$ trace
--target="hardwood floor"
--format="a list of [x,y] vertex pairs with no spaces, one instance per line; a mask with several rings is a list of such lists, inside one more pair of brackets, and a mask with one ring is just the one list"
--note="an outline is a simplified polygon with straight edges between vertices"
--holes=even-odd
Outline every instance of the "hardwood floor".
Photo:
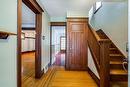
[[[43,75],[41,79],[35,79],[34,75],[35,75],[34,69],[35,67],[34,68],[35,60],[35,52],[31,53],[24,53],[22,56],[22,66],[23,70],[22,75],[22,87],[98,87],[95,82],[92,78],[88,73],[87,71],[66,71],[63,66],[54,66],[50,67],[47,73]],[[111,83],[111,87],[128,87],[127,83],[116,82],[112,84]]]
[[95,82],[88,73],[89,72],[83,71],[66,71],[63,67],[59,67],[57,68],[55,73],[50,81],[50,84],[49,82],[48,87],[98,87]]
[[[22,82],[24,82],[30,78],[30,77],[33,78],[34,78],[35,70],[35,52],[30,52],[28,53],[23,53],[22,56]],[[24,87],[24,86],[23,85],[23,87]],[[26,86],[25,85],[25,87],[26,87]]]
[[35,53],[27,53],[26,55],[26,53],[22,55],[22,65],[23,69],[22,76],[22,87],[97,87],[96,83],[94,81],[88,73],[89,72],[83,71],[66,71],[63,66],[53,66],[50,68],[49,69],[47,73],[43,75],[41,79],[35,79],[34,76],[34,65],[35,57]]

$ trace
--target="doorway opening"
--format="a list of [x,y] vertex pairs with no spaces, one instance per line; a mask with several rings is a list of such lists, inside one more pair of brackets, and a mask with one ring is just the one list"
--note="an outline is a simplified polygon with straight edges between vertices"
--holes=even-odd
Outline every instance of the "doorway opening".
[[35,60],[36,56],[35,55],[36,51],[35,47],[36,37],[36,24],[35,26],[36,22],[35,24],[36,20],[36,14],[23,3],[22,4],[22,24],[21,39],[21,55],[22,53],[21,58],[21,69],[22,79],[22,83],[23,85],[26,81],[27,76],[28,77],[35,78]]
[[[40,78],[44,72],[45,71],[41,69],[41,43],[42,37],[41,39],[42,23],[42,14],[43,10],[37,2],[38,1],[32,0],[18,0],[18,15],[17,20],[18,25],[17,27],[18,29],[17,33],[18,31],[17,46],[17,87],[22,87],[22,72],[24,72],[24,69],[22,69],[22,63],[23,65],[22,56],[22,52],[27,51],[33,51],[35,52],[29,55],[33,55],[33,58],[31,57],[33,60],[34,58],[33,62],[34,66],[33,67],[35,72],[34,73],[34,78]],[[22,8],[23,2],[33,13],[34,11],[35,17],[34,26],[29,28],[29,27],[26,28],[25,26],[27,26],[26,23],[24,27],[23,28],[22,21],[22,12],[23,14]],[[27,41],[23,39],[27,39],[28,37],[28,42],[29,44],[31,40],[33,42],[33,46],[31,46],[32,44],[27,47],[23,47],[26,46],[28,45],[26,44],[25,46],[24,43],[25,42]],[[32,60],[28,60],[27,58],[26,62],[27,61],[26,63],[31,61],[32,63]],[[27,67],[32,67],[32,66],[27,64]],[[26,29],[29,29],[29,31],[28,33]],[[28,57],[23,56],[26,58]],[[25,20],[29,21],[26,19],[25,19]],[[30,26],[32,24],[28,25]],[[26,48],[24,49],[21,48]],[[25,14],[27,14],[26,12]],[[27,54],[26,56],[28,56]]]
[[51,28],[51,65],[61,66],[65,66],[65,62],[66,52],[66,26],[64,25],[61,26],[57,25],[52,25]]

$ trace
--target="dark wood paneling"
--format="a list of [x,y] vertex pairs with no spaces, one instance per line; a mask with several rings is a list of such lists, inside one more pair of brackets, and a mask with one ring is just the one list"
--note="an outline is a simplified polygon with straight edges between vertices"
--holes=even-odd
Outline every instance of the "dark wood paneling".
[[88,30],[87,24],[87,20],[86,18],[84,19],[67,19],[67,59],[66,68],[70,70],[86,70],[87,68],[87,52],[88,54],[87,50],[88,48],[87,44]]
[[51,26],[66,26],[66,22],[51,22]]

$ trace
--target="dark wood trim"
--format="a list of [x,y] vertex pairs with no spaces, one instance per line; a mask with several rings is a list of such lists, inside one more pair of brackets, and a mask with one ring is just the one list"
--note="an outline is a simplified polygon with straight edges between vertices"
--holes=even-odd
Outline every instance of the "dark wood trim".
[[26,37],[24,38],[31,39],[35,39],[37,38],[31,37]]
[[0,34],[4,34],[13,35],[17,35],[17,34],[9,32],[0,31]]
[[17,35],[17,34],[9,32],[6,32],[0,31],[0,39],[7,39],[9,37],[7,36],[13,35]]
[[21,73],[21,53],[22,55],[21,50],[21,34],[22,30],[21,32],[22,28],[22,0],[18,0],[17,11],[17,35],[18,33],[17,40],[17,87],[22,87],[21,82],[22,84],[22,79],[21,76],[22,78]]
[[88,19],[87,17],[76,18],[74,17],[68,17],[67,20],[67,22],[87,22],[86,25],[88,22],[87,23]]
[[37,32],[36,37],[36,46],[35,44],[36,48],[36,52],[35,63],[35,72],[36,70],[35,75],[36,78],[40,78],[44,72],[44,70],[41,70],[41,38],[42,22],[42,13],[43,11],[36,1],[36,0],[18,0],[18,7],[17,5],[18,10],[17,15],[18,15],[17,20],[17,25],[18,23],[17,29],[18,27],[17,31],[18,35],[17,40],[17,87],[21,87],[22,83],[21,85],[21,53],[22,55],[21,48],[21,41],[22,25],[22,1],[36,14],[36,34]]
[[50,63],[52,66],[52,26],[50,26]]
[[100,85],[100,79],[89,69],[91,68],[88,68],[88,72],[97,84],[98,86],[99,87]]
[[66,26],[66,22],[51,22],[51,26]]
[[72,19],[70,20],[75,19],[87,19],[88,21],[88,17],[68,17],[65,19]]
[[22,30],[35,30],[37,28],[33,27],[22,27]]
[[42,52],[41,47],[41,41],[42,43],[41,38],[41,36],[42,32],[41,34],[42,30],[42,13],[38,14],[36,14],[36,39],[35,43],[36,45],[35,44],[36,48],[35,46],[36,50],[35,65],[35,76],[36,78],[40,78],[42,75],[43,74],[41,70],[41,54],[42,56],[41,52],[42,54],[41,50]]
[[27,5],[34,13],[38,14],[36,13],[40,13],[44,11],[37,2],[36,0],[22,0],[26,6]]

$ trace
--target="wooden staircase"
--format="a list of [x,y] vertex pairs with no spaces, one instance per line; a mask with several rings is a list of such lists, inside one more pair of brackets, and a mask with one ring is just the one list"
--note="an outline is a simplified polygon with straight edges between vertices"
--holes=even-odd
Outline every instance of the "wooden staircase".
[[[95,32],[99,35],[100,38],[105,39],[109,39],[110,41],[109,54],[110,58],[109,56],[110,60],[110,79],[111,87],[128,87],[128,74],[127,69],[126,71],[123,67],[123,64],[125,57],[121,52],[115,45],[107,36],[102,30],[99,30]],[[128,66],[127,62],[125,65],[126,69]],[[118,86],[113,86],[116,84],[117,85],[118,83]],[[123,85],[121,85],[122,82]]]

